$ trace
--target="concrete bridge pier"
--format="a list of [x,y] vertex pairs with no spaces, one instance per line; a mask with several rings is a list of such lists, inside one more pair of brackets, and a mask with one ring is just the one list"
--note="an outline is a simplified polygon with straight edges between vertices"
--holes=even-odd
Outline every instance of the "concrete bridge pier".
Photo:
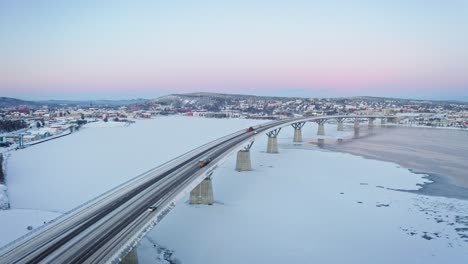
[[352,137],[357,138],[359,137],[360,127],[354,127],[354,136]]
[[337,122],[337,131],[344,131],[344,118],[336,118]]
[[190,199],[189,203],[192,204],[199,204],[212,205],[214,201],[213,194],[213,189],[212,184],[211,175],[207,177],[198,185],[190,192]]
[[370,117],[369,119],[368,117],[368,128],[374,128],[374,122],[375,118],[374,117]]
[[326,121],[326,119],[319,119],[314,122],[317,122],[318,126],[317,136],[318,135],[325,135],[325,129],[324,125]]
[[248,171],[252,170],[251,164],[250,153],[250,149],[253,144],[253,142],[250,143],[250,144],[243,148],[245,149],[238,151],[237,155],[236,166],[236,170],[240,172],[243,171]]
[[325,140],[322,138],[323,139],[318,139],[318,146],[319,148],[323,148],[325,144]]
[[123,264],[137,264],[139,263],[137,253],[136,247],[134,247],[122,260],[120,263]]
[[294,129],[294,135],[293,142],[302,142],[302,128],[305,124],[305,122],[301,122],[297,123],[293,123],[292,126]]
[[359,128],[360,126],[360,118],[355,118],[354,121],[354,128]]
[[388,122],[393,123],[398,123],[399,122],[399,118],[397,117],[390,117],[389,119],[388,117]]
[[266,134],[268,137],[267,153],[278,153],[277,139],[277,135],[278,135],[281,129],[282,128],[278,128],[267,133]]

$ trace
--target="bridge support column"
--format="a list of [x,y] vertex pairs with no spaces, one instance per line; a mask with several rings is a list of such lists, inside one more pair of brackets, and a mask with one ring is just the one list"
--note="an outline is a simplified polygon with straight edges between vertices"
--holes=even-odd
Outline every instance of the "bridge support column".
[[317,143],[319,144],[317,144],[319,148],[323,148],[325,144],[325,140],[323,138],[319,138]]
[[336,119],[337,121],[337,131],[344,131],[344,118],[338,118]]
[[213,194],[213,190],[211,176],[209,176],[206,178],[197,186],[190,192],[190,199],[189,203],[192,204],[199,204],[212,205],[214,201]]
[[358,127],[354,127],[354,138],[358,138],[359,136],[360,128]]
[[239,171],[248,171],[252,170],[251,165],[250,155],[250,151],[241,150],[237,152],[236,170]]
[[368,128],[373,128],[374,126],[374,122],[375,118],[371,117],[372,118],[368,118]]
[[399,121],[398,117],[390,117],[392,118],[388,118],[388,121],[392,123],[398,123]]
[[267,153],[278,153],[277,136],[279,133],[281,129],[282,128],[278,128],[267,133],[266,134],[268,137]]
[[139,263],[137,253],[136,247],[134,247],[122,260],[120,263],[123,264],[137,264]]
[[294,135],[293,142],[302,142],[302,128],[305,124],[305,122],[301,122],[297,123],[291,124],[294,129]]
[[355,118],[354,121],[354,128],[359,128],[360,126],[360,118]]
[[319,119],[316,121],[318,125],[318,128],[317,135],[325,135],[325,128],[324,126],[326,119]]
[[237,155],[236,166],[236,170],[240,172],[243,171],[248,171],[252,170],[251,165],[250,153],[250,149],[253,143],[252,141],[251,143],[242,150],[238,151]]

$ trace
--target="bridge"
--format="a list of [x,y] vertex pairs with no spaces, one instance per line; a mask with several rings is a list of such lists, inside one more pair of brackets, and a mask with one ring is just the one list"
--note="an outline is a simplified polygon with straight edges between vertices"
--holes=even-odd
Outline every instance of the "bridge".
[[[359,129],[362,120],[367,120],[367,126],[373,128],[375,119],[380,119],[382,124],[389,122],[397,122],[400,117],[385,115],[339,115],[329,116],[303,117],[274,121],[253,127],[253,131],[241,130],[208,143],[178,157],[156,168],[150,170],[116,187],[39,228],[12,242],[0,249],[0,263],[119,263],[154,226],[175,206],[176,202],[190,192],[190,204],[213,204],[213,196],[211,177],[215,169],[231,154],[237,152],[236,171],[251,171],[250,148],[256,139],[266,134],[268,138],[267,153],[278,153],[277,137],[283,127],[293,126],[294,132],[293,142],[302,142],[302,129],[307,122],[316,122],[318,126],[317,135],[325,135],[325,125],[328,120],[337,120],[337,130],[343,131],[345,119],[353,120],[355,129]],[[199,160],[209,161],[199,167]]]

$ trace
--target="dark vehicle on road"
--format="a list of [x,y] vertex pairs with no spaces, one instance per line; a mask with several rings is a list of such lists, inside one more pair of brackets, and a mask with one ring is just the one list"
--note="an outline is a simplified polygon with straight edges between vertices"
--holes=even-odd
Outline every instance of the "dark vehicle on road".
[[197,165],[199,168],[203,168],[205,166],[212,160],[211,157],[207,157],[207,158],[200,159],[197,164]]
[[255,130],[254,129],[253,127],[249,127],[247,130],[247,132],[251,132]]

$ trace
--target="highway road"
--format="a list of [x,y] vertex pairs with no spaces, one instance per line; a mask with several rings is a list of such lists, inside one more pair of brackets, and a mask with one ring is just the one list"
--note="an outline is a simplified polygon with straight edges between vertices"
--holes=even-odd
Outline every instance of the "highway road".
[[[157,170],[153,170],[133,181],[114,190],[106,196],[76,210],[67,217],[61,220],[50,224],[4,249],[0,254],[0,263],[102,263],[119,261],[116,258],[129,241],[159,214],[177,195],[200,175],[212,169],[226,154],[230,153],[258,133],[265,132],[285,123],[290,123],[293,119],[273,122],[256,127],[255,132],[240,131],[201,147],[178,160]],[[206,166],[200,169],[197,165],[198,160],[210,156],[213,160]],[[156,206],[157,210],[151,211],[147,209],[152,206]]]
[[[350,118],[356,117],[363,118],[376,116],[327,116],[323,117],[296,118],[274,121],[255,127],[254,132],[239,131],[204,145],[149,171],[144,173],[73,210],[62,217],[40,228],[0,249],[0,263],[115,263],[131,249],[146,233],[152,227],[169,212],[174,205],[174,201],[198,182],[211,173],[224,158],[250,141],[266,132],[298,122],[341,117]],[[213,160],[201,169],[197,165],[197,161],[209,157]],[[156,207],[156,210],[149,210],[150,207]]]

